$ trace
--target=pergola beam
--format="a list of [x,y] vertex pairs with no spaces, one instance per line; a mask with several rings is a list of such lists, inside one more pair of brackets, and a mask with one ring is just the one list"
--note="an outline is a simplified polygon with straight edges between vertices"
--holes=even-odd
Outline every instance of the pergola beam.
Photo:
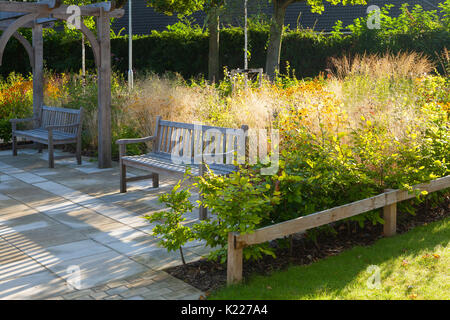
[[[23,13],[38,13],[51,15],[53,14],[68,17],[72,15],[69,10],[69,5],[60,4],[60,1],[55,0],[53,6],[51,4],[39,2],[38,3],[7,1],[0,1],[0,11],[6,12]],[[92,16],[99,17],[102,11],[110,13],[110,17],[119,17],[123,15],[124,11],[123,9],[116,9],[115,1],[111,1],[107,2],[103,2],[91,4],[89,5],[79,6],[81,16]]]
[[[20,28],[32,28],[34,24],[39,24],[43,25],[44,28],[50,28],[54,26],[54,22],[57,21],[57,18],[39,18],[34,21],[25,24]],[[5,20],[1,21],[0,19],[0,30],[4,30],[8,28],[8,27],[17,20]]]
[[23,46],[27,52],[29,57],[31,67],[34,71],[34,65],[35,61],[34,54],[33,46],[30,43],[23,35],[18,32],[13,33],[13,37],[17,39]]
[[33,13],[45,13],[50,11],[53,9],[58,8],[61,4],[61,0],[49,0],[51,1],[32,2],[28,2],[6,1],[0,1],[0,11],[7,12]]
[[2,61],[3,53],[7,43],[11,37],[12,36],[13,36],[15,32],[25,24],[35,20],[35,19],[39,17],[40,13],[30,13],[30,14],[23,16],[16,20],[4,31],[0,38],[0,65],[2,65]]
[[0,12],[0,21],[9,20],[11,20],[19,18],[24,15],[25,15],[24,13],[12,12]]

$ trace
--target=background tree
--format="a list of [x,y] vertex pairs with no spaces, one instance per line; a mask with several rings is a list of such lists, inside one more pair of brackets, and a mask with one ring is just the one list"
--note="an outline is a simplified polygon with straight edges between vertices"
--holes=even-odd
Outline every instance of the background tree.
[[220,19],[220,9],[224,4],[225,0],[147,0],[148,5],[154,8],[158,12],[168,15],[178,14],[178,16],[184,16],[189,15],[197,11],[202,10],[206,12],[207,14],[209,37],[208,73],[208,80],[213,81],[220,79],[219,50],[219,41]]
[[[277,70],[279,70],[282,40],[285,16],[286,10],[288,6],[295,2],[305,1],[310,5],[312,13],[322,13],[324,10],[324,0],[274,0],[270,0],[273,4],[273,14],[271,20],[269,43],[267,51],[266,64],[266,72],[270,78],[274,77]],[[349,4],[353,5],[360,4],[366,4],[366,0],[325,0],[335,5],[341,3],[345,5]]]

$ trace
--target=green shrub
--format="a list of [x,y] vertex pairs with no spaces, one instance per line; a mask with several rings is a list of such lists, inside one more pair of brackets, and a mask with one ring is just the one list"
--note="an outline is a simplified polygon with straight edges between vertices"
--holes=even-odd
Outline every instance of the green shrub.
[[26,118],[32,116],[33,110],[32,97],[33,99],[32,86],[32,81],[29,79],[15,73],[11,73],[5,81],[0,81],[0,138],[6,143],[10,141],[11,137],[11,125],[9,120],[15,118]]
[[[228,232],[238,232],[242,234],[251,233],[258,228],[271,222],[270,215],[279,200],[279,192],[272,190],[267,177],[261,176],[258,172],[251,169],[246,169],[241,167],[239,171],[232,173],[228,176],[218,176],[210,171],[203,177],[197,177],[195,185],[204,198],[199,202],[209,210],[213,218],[195,225],[194,228],[197,238],[205,240],[207,245],[217,249],[210,253],[209,257],[215,260],[226,261],[228,237]],[[265,255],[273,255],[273,249],[266,244],[261,244],[248,247],[244,249],[244,259],[258,259]]]
[[159,201],[166,204],[169,209],[168,211],[160,211],[150,216],[144,217],[150,222],[155,222],[163,220],[164,224],[157,224],[152,231],[154,236],[158,237],[160,239],[159,244],[167,249],[169,252],[179,250],[183,264],[186,264],[182,248],[185,243],[195,238],[194,233],[189,226],[184,225],[183,222],[186,220],[183,216],[184,213],[192,211],[194,207],[190,200],[190,187],[184,189],[180,189],[189,176],[188,172],[184,179],[179,181],[169,194],[167,193],[160,196]]

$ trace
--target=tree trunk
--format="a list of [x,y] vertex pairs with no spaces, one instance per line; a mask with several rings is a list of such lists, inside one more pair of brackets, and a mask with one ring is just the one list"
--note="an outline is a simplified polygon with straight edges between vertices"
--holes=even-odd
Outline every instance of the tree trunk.
[[183,251],[181,246],[180,245],[179,250],[183,265],[186,265],[186,261],[185,260]]
[[275,73],[279,70],[281,49],[282,37],[286,9],[288,5],[295,1],[291,0],[273,0],[273,7],[274,5],[273,15],[271,21],[270,33],[269,44],[267,51],[266,64],[266,73],[269,75],[270,79],[274,79]]
[[210,9],[210,15],[208,24],[209,34],[209,45],[208,68],[208,78],[210,82],[214,82],[219,80],[220,75],[219,56],[219,32],[220,24],[219,26],[220,21],[218,12],[218,8],[214,7]]

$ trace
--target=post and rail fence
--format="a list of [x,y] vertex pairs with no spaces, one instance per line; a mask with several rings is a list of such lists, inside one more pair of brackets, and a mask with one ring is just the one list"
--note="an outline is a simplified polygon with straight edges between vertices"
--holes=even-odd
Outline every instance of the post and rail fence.
[[[240,234],[236,232],[229,232],[228,237],[227,281],[228,285],[238,283],[242,280],[243,266],[243,249],[248,246],[262,243],[314,228],[380,208],[383,208],[384,229],[383,232],[384,236],[388,237],[396,234],[397,207],[397,203],[406,200],[416,197],[416,192],[411,193],[406,190],[387,190],[386,192],[372,197],[322,211],[258,229],[252,233],[246,234]],[[413,189],[420,192],[425,191],[429,193],[439,191],[445,189],[450,188],[450,175],[434,180],[428,183],[424,183],[414,186]]]

